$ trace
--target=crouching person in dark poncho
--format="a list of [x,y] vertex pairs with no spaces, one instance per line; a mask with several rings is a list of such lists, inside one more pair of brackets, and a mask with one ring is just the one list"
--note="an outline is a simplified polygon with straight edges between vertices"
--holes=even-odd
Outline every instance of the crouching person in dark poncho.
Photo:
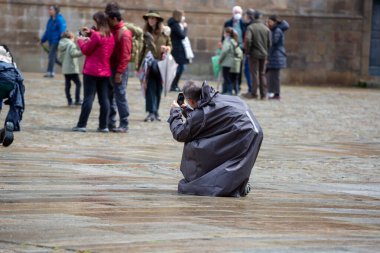
[[180,169],[184,177],[178,184],[178,192],[184,194],[211,196],[227,196],[236,197],[245,196],[250,192],[249,178],[261,146],[263,135],[262,129],[248,106],[239,97],[218,94],[214,89],[205,83],[201,84],[194,81],[188,81],[183,88],[183,93],[188,105],[179,106],[178,101],[173,102],[168,121],[173,136],[178,142],[185,142]]

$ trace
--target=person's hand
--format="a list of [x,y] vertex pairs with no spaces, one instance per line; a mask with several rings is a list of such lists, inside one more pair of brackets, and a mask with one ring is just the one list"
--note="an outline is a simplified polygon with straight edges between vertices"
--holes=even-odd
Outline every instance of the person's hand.
[[175,108],[180,108],[180,107],[176,100],[175,99],[172,103],[171,107],[172,109]]
[[184,28],[188,28],[186,27],[188,26],[186,22],[183,22],[182,24]]
[[161,46],[161,51],[162,53],[166,53],[169,52],[170,48],[167,46]]
[[114,77],[114,81],[116,84],[120,84],[122,81],[122,74],[120,73],[116,73]]

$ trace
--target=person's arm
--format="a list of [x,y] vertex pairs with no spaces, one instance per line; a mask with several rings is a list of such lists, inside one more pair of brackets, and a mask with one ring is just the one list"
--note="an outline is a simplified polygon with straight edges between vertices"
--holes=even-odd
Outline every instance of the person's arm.
[[98,33],[94,32],[93,32],[90,38],[82,38],[78,39],[78,44],[83,54],[87,56],[92,54],[94,51],[100,39],[100,35]]
[[248,29],[246,30],[245,39],[245,52],[246,54],[250,54],[250,51],[249,51],[251,47],[252,39],[252,33],[250,29]]
[[173,137],[173,138],[179,142],[189,142],[193,140],[200,129],[202,125],[203,117],[203,110],[198,110],[194,111],[188,114],[185,122],[182,117],[182,113],[180,107],[173,107],[170,112],[170,117],[168,120]]
[[224,42],[223,45],[220,56],[219,63],[223,62],[228,53],[228,52],[230,49],[230,43],[228,43]]
[[41,39],[41,43],[43,43],[47,41],[48,35],[48,29],[50,22],[50,18],[48,22],[47,22],[45,31]]
[[74,42],[70,47],[70,52],[69,50],[70,56],[74,58],[83,56],[82,52],[81,51],[76,45]]
[[116,72],[120,74],[124,73],[131,59],[132,51],[132,35],[130,31],[129,30],[125,30],[122,35],[119,42],[120,43],[120,47],[119,47],[121,51],[116,53],[120,54],[120,60],[118,64]]
[[182,30],[179,24],[180,23],[174,23],[171,27],[171,33],[177,37],[181,40],[185,39],[185,38],[187,35],[187,27],[186,27]]

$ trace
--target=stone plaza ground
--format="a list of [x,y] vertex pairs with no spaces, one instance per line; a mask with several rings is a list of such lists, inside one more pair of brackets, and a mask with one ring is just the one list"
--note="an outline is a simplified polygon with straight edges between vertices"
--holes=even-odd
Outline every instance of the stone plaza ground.
[[[144,123],[144,102],[137,79],[130,79],[128,90],[131,114],[129,134],[97,133],[98,107],[96,100],[89,120],[88,133],[70,132],[78,119],[80,108],[66,106],[63,78],[43,79],[41,74],[25,73],[26,107],[21,132],[15,133],[15,142],[8,148],[0,147],[0,252],[93,252],[272,252],[379,252],[380,244],[380,89],[372,89],[284,86],[281,101],[246,100],[253,110],[264,131],[264,142],[251,176],[253,190],[246,198],[216,198],[178,195],[177,183],[182,177],[178,169],[183,145],[173,140],[166,121],[170,104],[177,94],[171,92],[161,103],[162,122]],[[9,108],[5,107],[0,116],[2,123]]]

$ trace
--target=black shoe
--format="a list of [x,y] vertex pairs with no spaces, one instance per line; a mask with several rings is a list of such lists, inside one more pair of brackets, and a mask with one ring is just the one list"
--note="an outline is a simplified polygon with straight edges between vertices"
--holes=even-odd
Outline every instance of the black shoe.
[[156,118],[154,114],[153,113],[149,113],[145,119],[144,118],[144,122],[153,122],[155,119]]
[[116,125],[111,124],[109,125],[108,126],[109,131],[112,131],[113,133],[114,129],[118,128],[116,126]]
[[6,122],[4,129],[1,130],[1,134],[0,135],[1,141],[4,147],[7,147],[11,145],[14,139],[13,130],[14,132],[14,124],[11,122]]
[[127,133],[128,131],[128,126],[122,126],[115,128],[111,129],[112,132],[119,133]]
[[77,101],[74,103],[77,107],[78,106],[82,105],[83,102],[81,101]]

